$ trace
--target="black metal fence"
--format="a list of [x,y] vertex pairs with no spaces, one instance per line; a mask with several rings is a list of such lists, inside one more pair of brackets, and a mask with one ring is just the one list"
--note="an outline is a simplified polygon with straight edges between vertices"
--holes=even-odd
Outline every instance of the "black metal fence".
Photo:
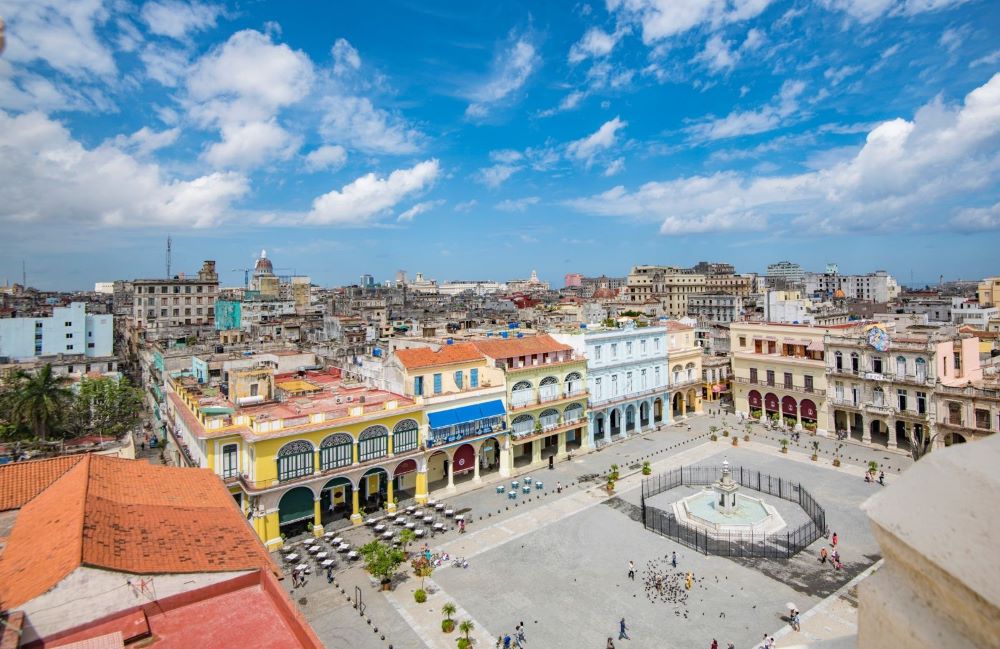
[[646,528],[705,554],[735,557],[789,558],[824,535],[826,528],[825,511],[799,483],[742,467],[730,467],[733,480],[746,488],[799,504],[810,520],[792,530],[769,533],[710,534],[681,524],[672,513],[646,504],[646,498],[685,485],[711,485],[722,477],[722,466],[700,467],[683,467],[642,480],[642,518]]

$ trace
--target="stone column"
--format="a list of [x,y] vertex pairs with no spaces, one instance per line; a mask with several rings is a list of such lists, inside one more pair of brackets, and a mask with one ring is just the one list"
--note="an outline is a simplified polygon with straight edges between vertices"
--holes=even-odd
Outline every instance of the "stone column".
[[352,444],[352,465],[359,465],[359,444],[356,440]]
[[426,504],[428,497],[428,484],[426,466],[424,466],[422,470],[418,470],[415,481],[415,499],[418,504]]
[[887,425],[888,427],[888,448],[893,449],[897,448],[898,442],[897,437],[896,422],[896,418],[890,418]]
[[475,450],[474,467],[474,472],[473,483],[480,483],[481,481],[480,471],[481,455],[482,443],[480,443],[478,447],[473,446]]
[[862,413],[862,442],[867,444],[871,443],[870,423],[867,417]]
[[321,497],[315,495],[314,500],[314,510],[313,533],[315,537],[323,536],[324,531],[321,515],[322,515],[321,508]]
[[558,438],[557,457],[564,457],[567,453],[567,439],[566,441],[567,432],[565,431],[558,434]]
[[497,439],[501,446],[498,471],[500,476],[505,478],[511,476],[513,467],[512,446],[509,436]]
[[320,471],[321,462],[320,459],[320,451],[317,447],[313,452],[314,458],[313,456],[314,468],[314,474],[318,474]]
[[360,488],[352,488],[352,509],[351,522],[355,525],[360,525],[362,522],[362,518],[360,514],[359,495]]
[[541,453],[542,443],[543,437],[539,436],[531,442],[532,446],[532,458],[531,460],[532,464],[538,464],[542,461],[541,457]]
[[448,462],[448,482],[447,487],[450,491],[455,489],[454,480],[454,466],[453,455],[450,455]]
[[387,453],[391,458],[394,454],[394,440],[391,430],[387,436]]
[[386,508],[388,513],[395,513],[397,509],[396,505],[394,501],[394,490],[393,479],[389,476],[387,483],[387,503]]

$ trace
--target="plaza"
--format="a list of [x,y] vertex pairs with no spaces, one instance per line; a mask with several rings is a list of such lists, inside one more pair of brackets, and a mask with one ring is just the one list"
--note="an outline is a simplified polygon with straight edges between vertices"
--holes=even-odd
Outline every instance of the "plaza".
[[[440,632],[441,606],[452,601],[458,609],[455,620],[472,619],[477,646],[492,647],[498,635],[509,633],[523,620],[528,644],[538,647],[603,647],[607,637],[630,647],[707,647],[713,640],[752,648],[763,636],[787,627],[785,603],[794,602],[803,613],[833,594],[880,559],[878,548],[859,505],[879,487],[863,482],[863,467],[872,459],[888,465],[892,474],[909,463],[903,455],[877,455],[873,449],[851,446],[840,469],[832,467],[828,459],[814,462],[802,452],[779,453],[777,440],[761,434],[733,448],[725,436],[712,443],[707,436],[709,426],[723,424],[720,416],[711,414],[636,437],[534,474],[532,480],[544,481],[544,489],[512,501],[489,484],[447,500],[448,506],[469,516],[468,533],[448,532],[429,541],[430,549],[467,558],[470,568],[440,567],[426,581],[427,603],[417,604],[412,597],[420,581],[403,573],[390,593],[376,590],[357,564],[337,574],[334,586],[321,573],[293,592],[309,621],[329,646],[380,647],[453,647],[458,634]],[[828,541],[822,538],[789,560],[741,559],[704,555],[645,529],[641,521],[641,462],[651,461],[653,474],[681,466],[718,466],[726,459],[735,466],[744,466],[799,482],[824,506],[830,529],[838,533],[843,570],[818,561],[818,552]],[[792,526],[807,520],[802,510],[786,500],[764,497]],[[587,479],[613,465],[618,464],[623,474],[610,498],[600,479]],[[656,496],[663,504],[698,492],[697,488],[683,487]],[[372,537],[365,528],[345,531],[359,545]],[[625,617],[630,641],[618,641],[618,621]],[[354,608],[355,586],[363,599],[364,617]],[[693,571],[694,583],[690,591],[683,589],[683,577]],[[636,580],[627,579],[627,563],[636,562]],[[674,551],[679,559],[675,570],[668,563]],[[554,493],[556,480],[563,484],[562,494]]]

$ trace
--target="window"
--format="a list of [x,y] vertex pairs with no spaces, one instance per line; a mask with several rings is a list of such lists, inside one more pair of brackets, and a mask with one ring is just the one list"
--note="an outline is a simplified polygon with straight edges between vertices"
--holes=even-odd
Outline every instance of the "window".
[[314,471],[313,465],[314,461],[313,447],[309,442],[298,440],[284,445],[278,452],[277,462],[278,466],[278,481],[284,481],[304,476],[311,475]]
[[976,427],[980,429],[990,429],[990,411],[983,409],[975,409],[976,423]]
[[874,405],[879,406],[885,406],[884,390],[880,387],[875,387],[873,390],[873,401]]
[[746,337],[744,336],[740,336],[739,339],[739,345],[741,348],[746,347]]
[[65,336],[67,339],[71,339],[73,338],[73,334],[72,333],[69,333],[65,334]]
[[388,451],[388,430],[382,426],[370,426],[363,431],[359,437],[359,461],[364,462],[381,457],[386,455]]
[[222,477],[227,478],[232,478],[238,475],[238,444],[229,444],[222,447]]
[[646,354],[646,340],[644,339],[640,341],[640,351],[641,355],[645,356]]
[[633,344],[631,341],[627,341],[626,344],[626,355],[627,357],[631,357],[633,352]]
[[74,348],[74,346],[70,344],[71,345],[66,345],[66,350],[73,350]]
[[618,396],[618,377],[616,374],[612,376],[612,396]]
[[611,348],[611,355],[612,359],[616,359],[617,357],[617,343],[612,343]]
[[72,322],[66,322],[65,321],[64,326],[68,327],[72,326]]
[[872,370],[874,373],[881,374],[883,373],[883,359],[880,357],[872,357]]
[[396,424],[393,430],[393,450],[394,454],[405,452],[415,449],[418,444],[418,426],[417,422],[411,419],[407,419]]
[[899,356],[896,360],[896,375],[902,377],[906,375],[906,365],[907,365],[905,357]]
[[851,352],[851,369],[855,374],[859,372],[859,355],[855,352]]
[[843,369],[843,355],[841,351],[836,351],[834,355],[835,361],[835,367],[838,371]]
[[839,401],[843,401],[844,397],[844,385],[839,382],[835,384],[835,398]]
[[640,389],[644,391],[647,387],[647,380],[646,382],[647,374],[647,369],[641,369],[641,380]]
[[757,368],[749,368],[750,376],[750,383],[755,384],[758,382],[758,372]]
[[596,395],[597,399],[601,399],[603,396],[602,382],[601,378],[595,378],[595,385]]
[[775,386],[775,372],[772,370],[767,370],[766,372],[767,386]]
[[456,371],[454,374],[454,380],[455,384],[458,389],[463,389],[463,371]]
[[424,382],[424,376],[418,376],[414,378],[414,394],[417,396],[423,396]]
[[783,377],[784,381],[784,387],[787,389],[792,389],[793,385],[793,375],[789,372],[785,372]]
[[925,359],[921,358],[917,358],[915,362],[915,371],[917,380],[922,381],[926,380],[927,376],[927,364]]
[[350,466],[353,462],[353,446],[354,440],[351,435],[344,433],[337,433],[327,437],[321,442],[320,455],[320,466],[321,470],[327,470],[346,466]]
[[35,328],[38,329],[43,327],[43,323],[40,321],[36,321],[35,324]]
[[658,386],[657,387],[661,385],[661,378],[660,367],[658,366],[654,368],[654,372],[655,386]]
[[595,359],[596,360],[601,360],[601,345],[597,345],[594,347]]
[[897,389],[898,410],[903,411],[907,410],[907,391],[903,389]]
[[87,344],[87,346],[92,349],[95,348],[95,343],[91,342]]
[[442,376],[439,372],[433,375],[433,390],[434,394],[440,394],[442,391]]
[[37,341],[41,341],[43,338],[43,334],[39,333],[35,335],[35,340]]
[[926,392],[916,392],[917,408],[918,413],[922,414],[926,414],[927,408],[927,401]]
[[185,286],[185,293],[191,294],[191,286],[187,285],[189,286]]
[[804,387],[806,392],[813,392],[814,388],[813,377],[812,375],[804,375]]
[[633,388],[633,372],[629,371],[626,374],[626,392],[632,392]]
[[471,368],[470,371],[470,388],[476,388],[479,386],[478,377],[478,368]]
[[961,361],[961,352],[953,352],[954,364],[954,368],[956,372],[960,372],[962,368]]

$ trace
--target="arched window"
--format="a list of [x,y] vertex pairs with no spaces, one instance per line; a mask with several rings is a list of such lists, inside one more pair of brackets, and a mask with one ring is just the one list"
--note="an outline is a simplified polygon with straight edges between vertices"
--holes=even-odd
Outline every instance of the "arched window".
[[859,371],[860,365],[860,361],[859,356],[857,352],[851,352],[850,356],[851,360],[851,369],[856,375]]
[[288,443],[281,447],[277,454],[278,476],[279,482],[313,474],[314,470],[314,461],[313,446],[310,442],[303,440],[298,440]]
[[571,423],[583,418],[583,406],[578,403],[573,403],[566,407],[563,414],[563,419],[564,423]]
[[673,382],[676,383],[680,382],[681,378],[681,373],[683,368],[679,365],[675,365],[672,370],[673,376]]
[[581,374],[577,372],[570,372],[564,379],[566,394],[566,396],[572,396],[583,391],[583,383]]
[[873,401],[874,405],[879,406],[885,405],[885,401],[884,392],[881,387],[875,387],[873,390]]
[[397,423],[393,429],[393,452],[396,454],[415,449],[418,444],[419,425],[414,419],[406,419]]
[[690,380],[694,379],[695,364],[692,362],[686,365],[686,380]]
[[512,434],[516,437],[520,437],[531,434],[534,430],[534,418],[530,415],[524,414],[513,418],[511,425]]
[[550,401],[559,398],[559,382],[557,378],[553,376],[549,376],[541,379],[539,390],[539,396],[542,401]]
[[923,358],[917,358],[915,361],[915,370],[916,376],[918,380],[923,381],[927,379],[927,361]]
[[835,363],[835,367],[838,371],[843,369],[843,353],[840,351],[836,351],[834,354]]
[[327,470],[340,467],[349,466],[353,463],[353,447],[354,439],[350,434],[344,433],[335,433],[324,438],[320,445],[320,466],[321,470]]
[[518,407],[523,406],[533,401],[533,395],[532,384],[527,381],[518,381],[513,387],[511,393],[511,407]]
[[906,375],[906,365],[907,365],[905,357],[899,355],[896,360],[896,376],[902,377]]
[[541,412],[539,416],[539,421],[544,429],[554,428],[559,425],[559,412],[555,409],[548,409]]
[[377,425],[365,428],[359,436],[359,461],[364,462],[382,457],[388,454],[388,429],[383,426]]

